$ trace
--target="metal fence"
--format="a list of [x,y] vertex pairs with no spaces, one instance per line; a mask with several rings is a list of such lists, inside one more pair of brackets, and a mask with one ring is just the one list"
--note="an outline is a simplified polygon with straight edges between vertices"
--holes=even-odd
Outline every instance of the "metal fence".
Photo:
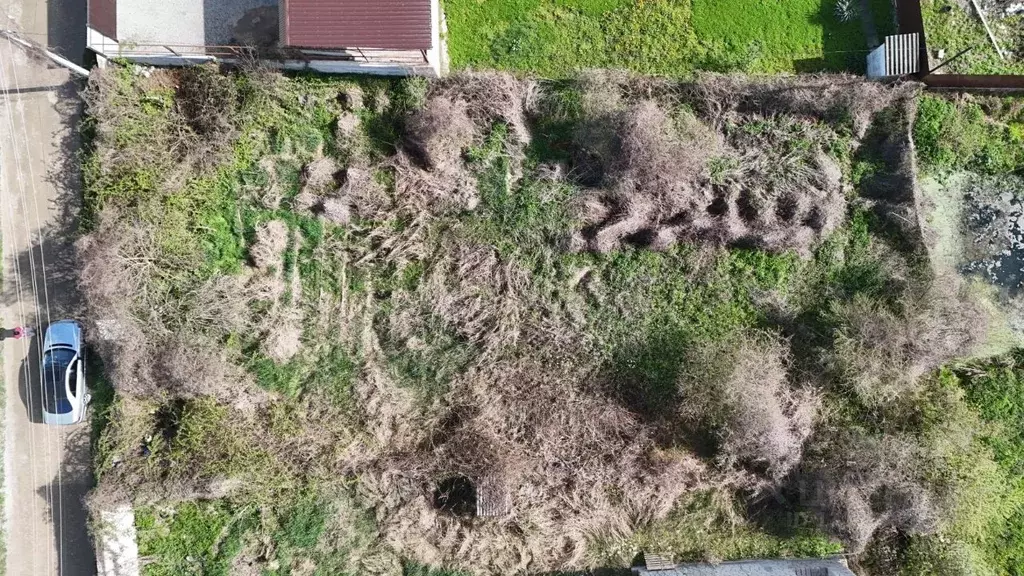
[[949,90],[1020,92],[1024,91],[1024,75],[979,75],[939,74],[933,73],[941,63],[931,67],[930,62],[920,0],[895,0],[899,33],[903,34],[918,33],[920,40],[919,50],[922,66],[916,77],[930,89]]

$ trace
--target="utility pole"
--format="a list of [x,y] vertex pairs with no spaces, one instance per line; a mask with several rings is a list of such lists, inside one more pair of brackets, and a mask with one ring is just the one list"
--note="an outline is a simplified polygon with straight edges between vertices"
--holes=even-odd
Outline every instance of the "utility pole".
[[90,75],[88,70],[45,48],[33,42],[23,39],[15,32],[11,30],[0,29],[0,36],[5,37],[12,42],[21,46],[28,51],[41,54],[57,64],[66,68],[80,77],[86,78]]

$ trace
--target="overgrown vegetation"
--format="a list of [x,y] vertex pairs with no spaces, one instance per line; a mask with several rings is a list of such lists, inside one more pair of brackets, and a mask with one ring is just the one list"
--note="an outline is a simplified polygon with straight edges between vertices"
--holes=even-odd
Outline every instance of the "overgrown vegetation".
[[97,444],[94,507],[134,501],[143,552],[158,558],[147,573],[418,574],[429,567],[489,575],[627,564],[641,548],[688,560],[856,552],[880,573],[952,573],[949,562],[961,562],[964,573],[1007,565],[990,547],[1009,517],[996,501],[1014,503],[1016,482],[994,442],[981,401],[966,401],[951,372],[936,369],[971,352],[986,335],[984,315],[956,279],[937,276],[927,267],[914,217],[911,129],[916,93],[844,77],[760,80],[714,77],[683,83],[615,73],[588,73],[569,81],[537,82],[494,73],[458,75],[441,81],[283,77],[256,68],[224,74],[208,68],[140,74],[116,67],[91,78],[87,104],[97,139],[86,163],[90,226],[80,244],[81,282],[116,395]]
[[[830,2],[800,1],[778,5],[744,0],[687,0],[683,1],[583,0],[560,2],[550,0],[449,0],[444,4],[449,29],[448,46],[454,68],[496,68],[538,73],[550,77],[564,77],[584,68],[624,68],[643,73],[685,76],[697,71],[769,73],[827,71],[863,71],[867,46],[859,18],[844,19],[837,16]],[[880,35],[894,29],[890,2],[870,2]]]
[[[1021,31],[1024,17],[1020,12],[1011,12],[1013,2],[999,2],[981,3],[986,11],[986,16],[1005,58],[1001,58],[986,33],[983,23],[970,3],[962,4],[945,0],[922,0],[921,5],[923,21],[933,67],[943,62],[949,61],[940,71],[944,73],[973,74],[1024,74],[1024,63],[1020,56],[1024,43],[1024,35]],[[939,49],[944,51],[944,58],[937,58]],[[963,50],[968,51],[953,60]]]
[[999,174],[1017,171],[1024,163],[1024,104],[1016,99],[987,99],[979,101],[968,96],[951,99],[938,96],[924,95],[920,101],[917,119],[914,126],[914,139],[922,162],[930,171],[969,171],[985,174]]

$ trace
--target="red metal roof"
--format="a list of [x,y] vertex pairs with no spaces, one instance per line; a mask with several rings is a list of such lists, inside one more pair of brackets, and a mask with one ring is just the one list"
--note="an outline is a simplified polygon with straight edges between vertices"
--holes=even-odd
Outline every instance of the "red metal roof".
[[87,0],[87,15],[88,25],[105,36],[113,40],[117,40],[117,35],[116,0]]
[[284,45],[307,48],[370,48],[393,49],[430,49],[432,45],[431,22],[431,5],[433,0],[282,0],[282,37]]

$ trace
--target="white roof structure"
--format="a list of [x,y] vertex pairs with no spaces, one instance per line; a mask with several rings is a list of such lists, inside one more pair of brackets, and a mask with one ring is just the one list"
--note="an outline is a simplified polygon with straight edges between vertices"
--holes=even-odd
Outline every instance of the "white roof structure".
[[867,74],[869,78],[877,78],[896,77],[915,74],[921,70],[920,47],[920,35],[916,33],[886,36],[884,43],[871,52],[868,57],[868,70]]

